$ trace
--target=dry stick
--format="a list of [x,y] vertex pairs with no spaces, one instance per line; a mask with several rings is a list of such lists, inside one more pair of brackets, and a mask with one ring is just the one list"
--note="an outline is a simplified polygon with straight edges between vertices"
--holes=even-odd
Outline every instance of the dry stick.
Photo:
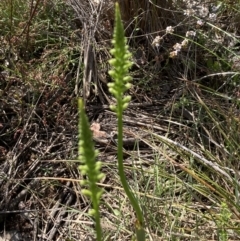
[[[68,193],[66,194],[63,193],[63,194],[58,200],[55,204],[53,208],[52,207],[51,212],[49,216],[46,224],[44,229],[44,233],[46,234],[50,231],[48,230],[51,224],[53,219],[55,219],[54,224],[53,226],[60,225],[60,222],[56,223],[57,222],[56,219],[59,220],[59,216],[58,212],[62,210],[62,207],[59,206],[62,206],[65,198]],[[52,229],[49,235],[52,237],[47,240],[52,240],[53,237],[55,233],[54,229]],[[71,196],[67,198],[67,202],[66,206],[68,206],[69,205],[71,200],[72,200]],[[72,182],[69,180],[66,185],[68,188]],[[66,192],[66,187],[64,191]],[[57,216],[58,214],[58,218],[56,218]],[[64,211],[60,212],[61,213]]]
[[25,26],[23,30],[20,35],[20,37],[23,35],[27,28],[27,35],[29,35],[29,27],[33,18],[34,17],[38,6],[41,1],[42,0],[38,0],[35,4],[34,9],[33,7],[33,3],[34,1],[31,2],[31,6],[30,13],[31,13],[30,17]]
[[[191,150],[177,142],[173,141],[170,139],[166,137],[157,135],[157,134],[152,133],[152,135],[169,143],[179,147],[186,151],[190,153],[194,156],[201,160],[201,161],[207,165],[208,165],[214,168],[215,170],[220,172],[221,173],[231,181],[232,179],[226,172],[221,169],[220,168],[218,165],[213,163],[214,162],[209,161],[205,158],[203,157]],[[159,130],[165,130],[159,126],[148,124],[147,124],[140,122],[136,122],[129,120],[124,120],[124,122],[132,123],[140,125]],[[232,170],[231,170],[231,171],[235,172]]]
[[[58,213],[56,218],[55,219],[53,228],[52,228],[48,237],[48,240],[53,240],[53,239],[55,235],[59,229],[62,222],[63,222],[63,218],[66,214],[67,212],[66,208],[64,210],[63,207],[59,213]],[[66,207],[69,207],[72,202],[74,198],[74,195],[71,193],[67,193],[67,197],[66,198],[67,200],[65,206]],[[70,186],[70,182],[69,182],[65,185],[69,187]]]
[[231,181],[232,181],[232,179],[229,175],[229,174],[224,171],[216,164],[210,161],[203,157],[186,147],[175,141],[173,141],[170,139],[166,137],[157,135],[157,134],[152,133],[152,135],[159,139],[160,139],[166,142],[167,143],[169,143],[181,148],[182,149],[187,152],[191,154],[195,157],[197,158],[207,165],[210,166],[217,171],[222,174],[226,177]]

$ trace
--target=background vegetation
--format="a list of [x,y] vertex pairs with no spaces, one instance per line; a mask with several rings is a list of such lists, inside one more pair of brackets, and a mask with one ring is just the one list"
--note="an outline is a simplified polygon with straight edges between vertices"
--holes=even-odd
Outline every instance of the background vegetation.
[[[124,113],[124,156],[125,172],[131,187],[144,211],[148,240],[238,240],[240,236],[239,218],[240,214],[239,197],[239,90],[239,24],[240,18],[239,1],[170,1],[146,0],[136,1],[124,0],[119,2],[128,43],[134,64],[130,72],[133,79],[132,86],[128,93],[133,97],[129,107]],[[108,91],[107,84],[111,79],[108,74],[114,18],[114,2],[91,0],[86,1],[70,0],[66,1],[58,0],[45,1],[1,0],[0,5],[0,211],[0,226],[6,235],[12,231],[28,240],[90,240],[94,235],[94,222],[88,214],[90,203],[82,194],[79,180],[86,178],[79,173],[77,159],[77,98],[83,97],[87,114],[91,122],[91,128],[105,177],[98,185],[104,189],[100,208],[104,240],[132,240],[135,217],[120,184],[116,156],[116,117],[108,107],[116,101]]]

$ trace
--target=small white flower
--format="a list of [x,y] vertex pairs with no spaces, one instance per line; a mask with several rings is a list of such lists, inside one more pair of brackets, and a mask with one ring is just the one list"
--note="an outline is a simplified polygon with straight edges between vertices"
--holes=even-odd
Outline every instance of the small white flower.
[[197,23],[198,26],[203,26],[204,24],[205,23],[201,20],[198,20]]
[[162,39],[162,37],[158,36],[156,36],[152,43],[152,45],[158,48],[160,46],[160,42]]
[[191,9],[186,9],[188,10],[184,10],[184,15],[189,16],[193,16],[195,14],[195,10]]
[[194,31],[187,31],[186,33],[186,37],[192,37],[196,36],[196,32]]
[[188,44],[188,39],[184,39],[181,44],[182,47],[186,47]]
[[172,26],[168,26],[166,29],[166,33],[172,34],[174,31],[173,27]]
[[171,58],[175,58],[178,54],[178,50],[177,52],[176,50],[171,52],[170,53],[169,57]]
[[93,3],[97,5],[101,4],[100,3],[100,0],[93,0]]
[[5,64],[4,62],[5,67],[8,67],[10,65],[8,60],[5,60]]
[[17,61],[18,59],[18,55],[16,54],[14,54],[14,60]]
[[205,17],[207,17],[209,13],[209,9],[206,7],[202,6],[200,10],[199,11],[199,15],[204,18]]
[[177,52],[181,51],[182,45],[180,43],[176,43],[173,47]]
[[217,15],[213,13],[212,13],[210,14],[209,15],[209,19],[215,21],[217,19]]

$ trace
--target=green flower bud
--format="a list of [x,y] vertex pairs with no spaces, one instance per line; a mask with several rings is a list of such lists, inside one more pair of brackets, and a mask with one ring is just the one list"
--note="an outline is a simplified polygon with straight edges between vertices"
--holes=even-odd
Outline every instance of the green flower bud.
[[90,190],[84,189],[83,188],[82,193],[87,196],[92,197],[92,192]]

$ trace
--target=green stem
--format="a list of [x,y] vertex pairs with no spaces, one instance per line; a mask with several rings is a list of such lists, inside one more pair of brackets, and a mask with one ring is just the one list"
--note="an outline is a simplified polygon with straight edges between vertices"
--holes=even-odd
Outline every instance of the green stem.
[[97,196],[98,191],[98,187],[96,183],[94,182],[92,182],[92,184],[90,188],[91,191],[92,189],[92,197],[93,195],[92,201],[92,205],[94,210],[95,210],[94,214],[95,222],[95,226],[97,241],[101,241],[102,239],[102,232],[100,220],[99,205],[99,198]]
[[124,190],[128,197],[136,213],[138,221],[142,227],[143,224],[143,217],[142,212],[140,208],[136,199],[132,193],[126,179],[124,171],[123,158],[123,114],[123,110],[122,106],[123,106],[122,100],[118,100],[119,103],[117,104],[119,113],[118,118],[118,167],[120,179],[123,186]]
[[95,227],[96,225],[95,230],[96,228],[97,241],[101,241],[102,239],[102,232],[101,228],[100,219],[99,208],[96,208],[98,209],[94,209],[96,210],[95,219]]

